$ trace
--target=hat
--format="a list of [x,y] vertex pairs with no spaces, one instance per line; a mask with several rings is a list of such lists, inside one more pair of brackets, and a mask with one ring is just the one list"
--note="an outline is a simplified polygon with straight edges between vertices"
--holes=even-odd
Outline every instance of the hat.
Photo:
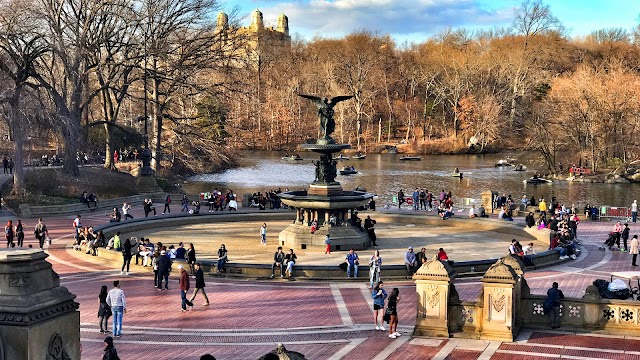
[[104,340],[104,342],[111,346],[113,346],[113,338],[111,336],[107,336]]
[[414,248],[411,246],[409,246],[408,249],[411,250]]
[[183,265],[179,264],[181,265],[178,265],[178,269],[183,269]]
[[166,255],[166,252],[167,251],[163,250],[159,253],[162,255]]

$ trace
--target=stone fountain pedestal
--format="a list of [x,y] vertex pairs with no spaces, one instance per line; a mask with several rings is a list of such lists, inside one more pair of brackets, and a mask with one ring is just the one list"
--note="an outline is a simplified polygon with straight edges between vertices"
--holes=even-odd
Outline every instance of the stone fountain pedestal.
[[[335,144],[321,139],[315,144],[304,144],[303,148],[320,154],[320,159],[316,164],[316,178],[306,191],[292,191],[280,194],[282,202],[296,211],[296,217],[292,224],[280,233],[279,238],[280,245],[297,250],[314,249],[319,251],[325,249],[325,236],[329,233],[331,240],[331,251],[363,250],[370,246],[370,241],[368,235],[357,221],[358,217],[355,210],[369,201],[375,196],[369,193],[356,191],[344,191],[339,182],[335,181],[337,170],[333,154],[349,148],[347,144]],[[317,221],[317,230],[311,233],[313,221]]]
[[78,311],[79,304],[74,301],[75,296],[64,287],[60,286],[59,276],[54,272],[50,263],[44,260],[49,256],[41,250],[29,249],[1,249],[0,254],[0,360],[20,359],[29,360],[43,359],[60,360],[80,360],[80,315]]

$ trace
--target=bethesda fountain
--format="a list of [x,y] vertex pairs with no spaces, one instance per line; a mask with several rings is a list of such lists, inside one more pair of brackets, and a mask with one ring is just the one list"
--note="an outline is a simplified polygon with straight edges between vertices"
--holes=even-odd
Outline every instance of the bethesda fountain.
[[366,204],[373,198],[374,194],[358,191],[345,191],[336,179],[337,173],[337,162],[332,155],[350,147],[348,144],[336,144],[330,135],[335,131],[334,113],[333,108],[338,103],[349,99],[353,96],[338,96],[331,99],[323,98],[307,95],[298,95],[312,101],[318,107],[318,116],[320,120],[320,131],[322,135],[315,143],[302,145],[302,148],[320,154],[319,161],[315,162],[315,179],[307,190],[286,192],[279,195],[283,203],[292,208],[296,211],[296,217],[292,224],[282,231],[279,235],[280,245],[295,249],[316,249],[325,248],[325,236],[329,233],[331,240],[331,250],[336,251],[353,249],[358,250],[366,249],[371,245],[367,234],[360,225],[356,209],[361,206]]

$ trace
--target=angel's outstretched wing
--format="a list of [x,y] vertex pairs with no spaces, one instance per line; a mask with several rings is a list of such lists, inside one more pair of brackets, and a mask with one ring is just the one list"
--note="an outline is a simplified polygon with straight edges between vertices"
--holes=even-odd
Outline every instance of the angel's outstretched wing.
[[334,97],[330,100],[330,104],[334,105],[338,103],[339,102],[347,100],[353,97],[352,95],[348,96],[338,96]]
[[298,94],[298,96],[308,99],[312,101],[317,104],[318,103],[322,102],[322,98],[315,96],[302,94]]

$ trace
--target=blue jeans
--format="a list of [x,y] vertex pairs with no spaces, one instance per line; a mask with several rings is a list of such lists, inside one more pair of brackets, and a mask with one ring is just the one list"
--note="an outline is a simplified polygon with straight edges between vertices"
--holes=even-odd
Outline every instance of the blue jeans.
[[632,222],[635,223],[636,223],[637,217],[637,212],[632,212]]
[[193,304],[191,301],[187,300],[186,293],[186,291],[182,290],[180,290],[181,297],[182,303],[181,305],[183,310],[186,310],[186,307],[189,306],[193,306]]
[[412,198],[413,202],[413,208],[414,210],[418,210],[419,208],[419,199],[417,198]]
[[217,270],[220,271],[223,269],[226,262],[226,258],[222,258],[224,259],[219,259],[217,263]]
[[123,314],[124,310],[122,306],[113,306],[112,308],[113,320],[113,336],[118,336],[122,334],[122,324]]
[[349,278],[352,272],[352,269],[354,269],[354,277],[358,277],[358,267],[359,266],[355,265],[348,264],[347,269],[347,275]]

